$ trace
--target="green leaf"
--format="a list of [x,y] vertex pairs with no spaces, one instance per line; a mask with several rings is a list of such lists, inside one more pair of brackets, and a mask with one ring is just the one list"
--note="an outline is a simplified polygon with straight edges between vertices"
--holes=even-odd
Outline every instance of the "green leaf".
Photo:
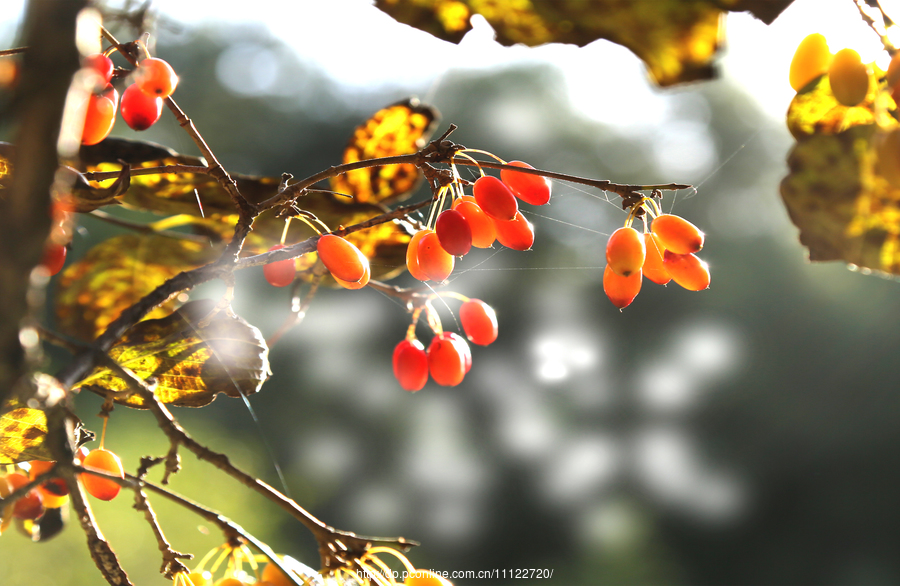
[[[60,285],[57,290],[56,309],[60,330],[72,336],[93,341],[122,312],[167,280],[181,272],[204,265],[216,258],[221,250],[208,244],[151,234],[127,234],[114,237],[97,244],[79,261],[68,266],[60,277]],[[170,313],[179,302],[175,297],[148,314],[148,318],[161,317]]]
[[471,27],[469,20],[472,14],[481,14],[496,31],[497,40],[504,45],[522,44],[534,46],[552,42],[571,43],[582,46],[599,39],[607,39],[628,48],[644,61],[654,82],[662,86],[713,77],[713,60],[720,46],[722,18],[726,11],[749,11],[769,24],[793,0],[655,0],[651,1],[614,0],[376,0],[376,6],[399,21],[430,33],[442,39],[457,43]]
[[[122,366],[129,369],[142,379],[155,384],[155,396],[163,403],[180,406],[201,407],[213,401],[219,392],[234,397],[256,393],[269,375],[268,350],[260,331],[242,319],[222,310],[209,317],[216,304],[208,299],[188,303],[168,317],[143,321],[135,325],[111,348],[109,355]],[[114,374],[106,367],[100,367],[76,385],[102,394],[106,391],[126,391],[129,387],[125,380]],[[116,402],[139,408],[147,407],[141,397],[134,395]]]

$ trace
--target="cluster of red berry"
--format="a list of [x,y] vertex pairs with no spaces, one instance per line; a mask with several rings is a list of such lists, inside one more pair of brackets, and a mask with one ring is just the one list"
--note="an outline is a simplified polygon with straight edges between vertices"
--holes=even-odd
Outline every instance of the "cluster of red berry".
[[[42,483],[12,504],[12,516],[25,520],[35,520],[40,518],[46,510],[60,508],[68,501],[68,487],[61,478],[54,478]],[[75,454],[75,464],[124,478],[124,472],[120,459],[112,452],[102,448],[91,451],[82,446]],[[6,497],[14,491],[26,485],[53,468],[55,462],[35,460],[28,463],[27,471],[22,468],[0,477],[0,497]],[[106,501],[112,500],[120,492],[120,485],[109,479],[86,473],[82,473],[80,479],[86,491],[96,498]],[[0,517],[4,519],[7,515],[3,512]]]
[[[407,248],[407,268],[412,276],[421,281],[444,282],[454,270],[455,257],[467,254],[473,248],[490,248],[496,240],[508,248],[522,251],[530,249],[534,242],[534,227],[527,221],[518,208],[517,198],[533,205],[544,205],[550,200],[550,183],[540,176],[503,168],[500,179],[486,174],[474,182],[472,196],[462,194],[457,182],[444,191],[455,194],[450,208],[437,213],[443,206],[443,197],[438,198],[437,206],[432,210],[433,228],[431,222],[413,236]],[[515,161],[509,164],[524,168],[533,168],[526,163]]]
[[[644,276],[656,283],[664,285],[671,280],[688,290],[699,291],[708,288],[710,281],[709,266],[694,254],[702,248],[705,236],[696,226],[681,217],[671,214],[662,214],[654,201],[645,197],[633,209],[629,215],[625,226],[616,230],[609,238],[606,250],[607,265],[603,277],[604,291],[612,303],[620,309],[630,305],[641,289],[642,280]],[[644,219],[645,230],[642,235],[630,225],[639,212]],[[647,220],[647,216],[653,216],[652,222]]]
[[164,99],[171,95],[178,83],[178,79],[172,67],[164,60],[156,58],[147,58],[140,62],[134,73],[134,83],[125,89],[119,105],[119,94],[111,83],[115,68],[111,59],[106,54],[95,54],[85,58],[84,69],[100,78],[96,84],[99,89],[91,94],[87,103],[81,144],[89,145],[96,144],[108,136],[114,126],[116,110],[120,108],[122,116],[128,126],[135,130],[145,130],[154,124],[161,116]]
[[[405,339],[396,346],[393,353],[393,373],[403,389],[414,392],[423,388],[430,377],[441,386],[454,386],[459,385],[471,368],[472,362],[471,350],[465,339],[453,332],[435,330],[435,335],[427,350],[415,335],[415,321],[418,317],[418,313],[414,313],[414,321]],[[498,335],[498,327],[495,310],[482,300],[466,298],[459,311],[460,323],[469,341],[475,344],[485,346],[495,341]]]

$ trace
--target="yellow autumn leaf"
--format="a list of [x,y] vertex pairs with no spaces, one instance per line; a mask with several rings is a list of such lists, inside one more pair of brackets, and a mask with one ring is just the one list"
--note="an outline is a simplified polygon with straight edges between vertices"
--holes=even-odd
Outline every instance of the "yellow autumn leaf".
[[468,21],[471,14],[480,14],[491,24],[500,43],[506,45],[520,43],[531,46],[554,42],[583,46],[598,39],[606,39],[628,48],[644,61],[653,80],[662,86],[713,77],[712,64],[722,42],[722,18],[727,11],[749,11],[768,24],[793,0],[376,0],[376,6],[400,22],[416,27],[444,40],[458,42],[471,27]]
[[877,172],[877,154],[874,144],[880,131],[876,125],[859,125],[834,134],[817,134],[799,141],[788,156],[790,174],[781,182],[781,194],[792,221],[800,230],[800,242],[809,248],[809,258],[813,261],[841,260],[859,267],[900,275],[900,190]]
[[[436,109],[419,103],[417,99],[409,99],[388,106],[378,111],[368,120],[356,128],[344,152],[342,163],[346,164],[369,159],[414,153],[423,147],[433,132],[440,117]],[[353,196],[353,200],[359,203],[393,201],[399,201],[411,195],[422,176],[413,164],[369,167],[352,171],[331,178],[331,190],[339,193]]]
[[[188,303],[167,317],[142,321],[134,326],[110,348],[109,355],[120,365],[132,371],[140,378],[155,384],[155,396],[163,403],[180,406],[201,407],[213,401],[219,392],[234,397],[256,393],[269,375],[268,350],[261,333],[243,319],[229,315],[224,309],[209,317],[216,304],[208,299]],[[102,394],[106,391],[126,391],[129,384],[106,367],[99,367],[83,380],[76,384],[74,388],[86,388]],[[141,396],[133,395],[117,402],[139,408],[146,407]]]

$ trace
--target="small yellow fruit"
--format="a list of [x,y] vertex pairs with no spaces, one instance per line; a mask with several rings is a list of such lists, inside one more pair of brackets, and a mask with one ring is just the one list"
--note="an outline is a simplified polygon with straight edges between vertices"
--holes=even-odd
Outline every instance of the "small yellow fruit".
[[791,87],[797,92],[814,79],[827,71],[831,63],[832,57],[824,36],[815,32],[805,38],[798,47],[791,62],[789,78]]
[[869,86],[869,72],[867,66],[862,63],[860,56],[855,50],[847,48],[840,51],[835,55],[828,72],[832,92],[837,100],[843,105],[852,107],[857,105],[865,99]]

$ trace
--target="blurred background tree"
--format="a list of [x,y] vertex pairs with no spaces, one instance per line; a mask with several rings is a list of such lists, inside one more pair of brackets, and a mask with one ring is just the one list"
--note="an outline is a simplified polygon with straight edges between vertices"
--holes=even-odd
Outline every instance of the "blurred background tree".
[[[424,543],[411,556],[417,566],[449,571],[552,567],[554,584],[697,583],[898,583],[898,458],[895,353],[900,341],[895,282],[848,271],[844,265],[809,265],[777,195],[791,139],[772,103],[788,93],[748,64],[747,56],[778,36],[787,38],[777,62],[761,62],[787,86],[787,64],[800,37],[826,25],[848,29],[859,20],[852,3],[797,0],[771,28],[732,14],[728,23],[732,48],[718,80],[665,91],[651,89],[633,55],[602,40],[586,48],[499,48],[478,28],[457,47],[406,29],[361,3],[339,2],[321,14],[308,2],[247,7],[207,19],[209,8],[160,3],[156,53],[170,61],[182,79],[177,98],[229,171],[303,176],[337,163],[351,130],[381,106],[415,93],[440,109],[445,123],[458,124],[454,141],[546,169],[626,183],[688,182],[699,191],[668,195],[663,204],[705,229],[713,287],[700,295],[648,285],[632,306],[620,313],[602,295],[605,237],[625,219],[617,200],[557,182],[552,203],[528,217],[538,227],[534,252],[486,251],[468,256],[454,275],[452,287],[497,307],[501,335],[496,344],[475,353],[476,366],[459,388],[428,387],[412,396],[400,390],[390,372],[390,351],[407,328],[405,309],[373,290],[320,292],[302,326],[290,332],[271,352],[273,377],[252,401],[261,422],[257,427],[241,402],[219,400],[202,412],[178,408],[176,415],[195,433],[278,487],[260,435],[273,445],[293,497],[329,523],[365,534],[403,535]],[[210,468],[188,457],[172,488],[225,512],[278,550],[315,565],[315,543],[304,529]],[[74,526],[46,544],[31,544],[10,534],[0,542],[0,582],[13,586],[40,580],[64,586],[99,583],[79,531]],[[100,524],[136,584],[161,584],[152,537],[126,498],[96,507]],[[235,311],[270,335],[290,311],[287,294],[264,283],[260,269],[239,273]],[[116,449],[126,462],[167,447],[146,413],[117,411],[112,423]],[[158,504],[161,520],[176,549],[202,554],[222,539],[175,507]],[[73,243],[72,259],[119,230],[86,216]],[[141,137],[193,154],[193,146],[173,121],[165,118]],[[99,398],[82,395],[78,415],[96,429]],[[2,46],[13,46],[17,13],[10,3]],[[192,297],[218,296],[219,286],[193,292]],[[67,358],[58,352],[49,371]],[[121,124],[114,134],[134,136]]]

